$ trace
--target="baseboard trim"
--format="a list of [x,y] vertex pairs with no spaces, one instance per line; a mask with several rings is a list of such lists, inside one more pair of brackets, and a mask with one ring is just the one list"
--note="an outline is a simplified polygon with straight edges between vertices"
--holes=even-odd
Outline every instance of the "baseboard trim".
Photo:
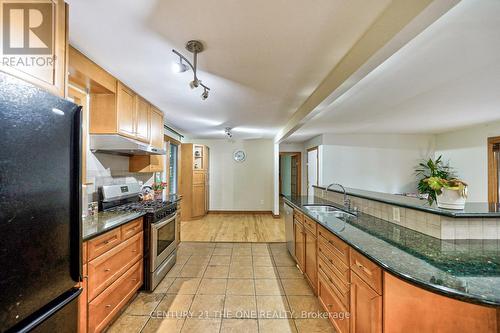
[[273,211],[255,211],[235,210],[209,210],[208,213],[211,214],[270,214],[274,216],[275,215],[271,212]]

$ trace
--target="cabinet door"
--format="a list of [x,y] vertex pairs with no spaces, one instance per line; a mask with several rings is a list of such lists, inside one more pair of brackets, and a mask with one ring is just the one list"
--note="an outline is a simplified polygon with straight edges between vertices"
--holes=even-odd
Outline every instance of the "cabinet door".
[[87,333],[87,321],[88,315],[87,306],[88,300],[87,293],[88,287],[87,289],[88,283],[88,274],[87,263],[83,267],[83,280],[80,285],[83,290],[79,297],[79,301],[78,305],[79,309],[79,328],[78,333]]
[[135,98],[135,93],[119,82],[117,92],[117,124],[118,132],[123,135],[135,138],[135,111],[136,107]]
[[193,217],[197,217],[205,215],[205,186],[203,185],[193,185],[192,188],[192,215]]
[[164,136],[164,120],[163,113],[159,110],[154,107],[151,107],[151,145],[156,148],[163,148]]
[[[52,0],[43,2],[30,2],[40,6],[36,8],[41,15],[41,25],[36,29],[30,29],[21,21],[29,15],[28,11],[32,11],[29,5],[12,2],[1,1],[3,13],[3,17],[7,17],[11,20],[8,26],[10,30],[8,34],[4,33],[4,37],[8,35],[10,39],[4,41],[4,49],[2,54],[7,60],[4,65],[0,63],[0,70],[30,82],[61,97],[65,97],[66,79],[66,74],[68,39],[67,9],[64,0]],[[32,33],[37,41],[32,45],[32,39],[25,37]],[[2,28],[7,29],[7,24]]]
[[297,261],[297,263],[300,269],[304,272],[305,254],[305,238],[303,229],[303,225],[294,220],[295,245],[295,253]]
[[145,100],[137,95],[136,114],[136,138],[141,141],[149,143],[150,141],[150,129],[151,119],[150,115],[151,113],[150,108],[150,104]]
[[373,333],[377,333],[382,332],[382,296],[377,293],[367,284],[352,271],[351,272],[351,292],[350,290],[351,298],[350,306],[351,312],[351,333],[359,332],[362,333],[366,332]]
[[305,274],[315,293],[317,293],[317,283],[318,279],[317,268],[317,239],[314,234],[310,232],[306,227],[305,230],[305,265],[304,263],[305,269]]

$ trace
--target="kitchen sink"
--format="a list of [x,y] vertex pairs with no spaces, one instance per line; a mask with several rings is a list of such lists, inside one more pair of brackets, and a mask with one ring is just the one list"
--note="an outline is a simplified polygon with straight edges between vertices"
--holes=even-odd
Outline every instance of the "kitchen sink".
[[341,210],[335,207],[327,205],[304,205],[305,208],[312,213],[324,214],[330,216],[339,217],[337,218],[351,217],[355,217],[355,215]]

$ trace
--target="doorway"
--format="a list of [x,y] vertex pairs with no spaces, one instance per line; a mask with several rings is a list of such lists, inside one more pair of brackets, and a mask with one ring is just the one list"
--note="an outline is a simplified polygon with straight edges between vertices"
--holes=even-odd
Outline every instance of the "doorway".
[[500,188],[499,184],[500,180],[500,137],[492,137],[488,139],[488,199],[489,203],[496,204],[500,203]]
[[279,169],[279,185],[280,195],[297,196],[301,194],[301,164],[302,152],[280,152]]
[[309,196],[314,196],[314,190],[313,185],[318,185],[318,177],[319,169],[318,171],[319,166],[318,159],[318,147],[314,147],[307,150],[307,192]]

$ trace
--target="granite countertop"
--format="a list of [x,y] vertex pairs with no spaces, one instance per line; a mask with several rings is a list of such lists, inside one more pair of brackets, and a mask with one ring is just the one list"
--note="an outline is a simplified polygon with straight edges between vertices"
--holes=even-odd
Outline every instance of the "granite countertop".
[[[368,199],[397,206],[414,209],[426,212],[449,217],[458,218],[496,218],[500,217],[500,205],[496,204],[491,204],[484,202],[466,202],[465,208],[462,210],[452,210],[439,208],[435,203],[431,205],[424,199],[417,198],[394,194],[357,189],[350,188],[346,188],[346,193],[349,195],[361,198]],[[340,193],[344,193],[336,187],[328,190],[330,191]],[[320,189],[324,189],[324,187],[312,185],[315,187]]]
[[103,211],[94,216],[90,216],[82,219],[82,240],[86,241],[118,227],[144,215],[144,212],[117,212]]
[[374,217],[360,212],[357,217],[350,217],[341,219],[321,213],[311,213],[303,206],[309,204],[315,205],[326,204],[342,208],[341,206],[321,198],[309,196],[284,196],[285,201],[296,207],[357,250],[389,272],[409,282],[431,291],[473,303],[500,306],[500,240],[440,240],[389,222]]

